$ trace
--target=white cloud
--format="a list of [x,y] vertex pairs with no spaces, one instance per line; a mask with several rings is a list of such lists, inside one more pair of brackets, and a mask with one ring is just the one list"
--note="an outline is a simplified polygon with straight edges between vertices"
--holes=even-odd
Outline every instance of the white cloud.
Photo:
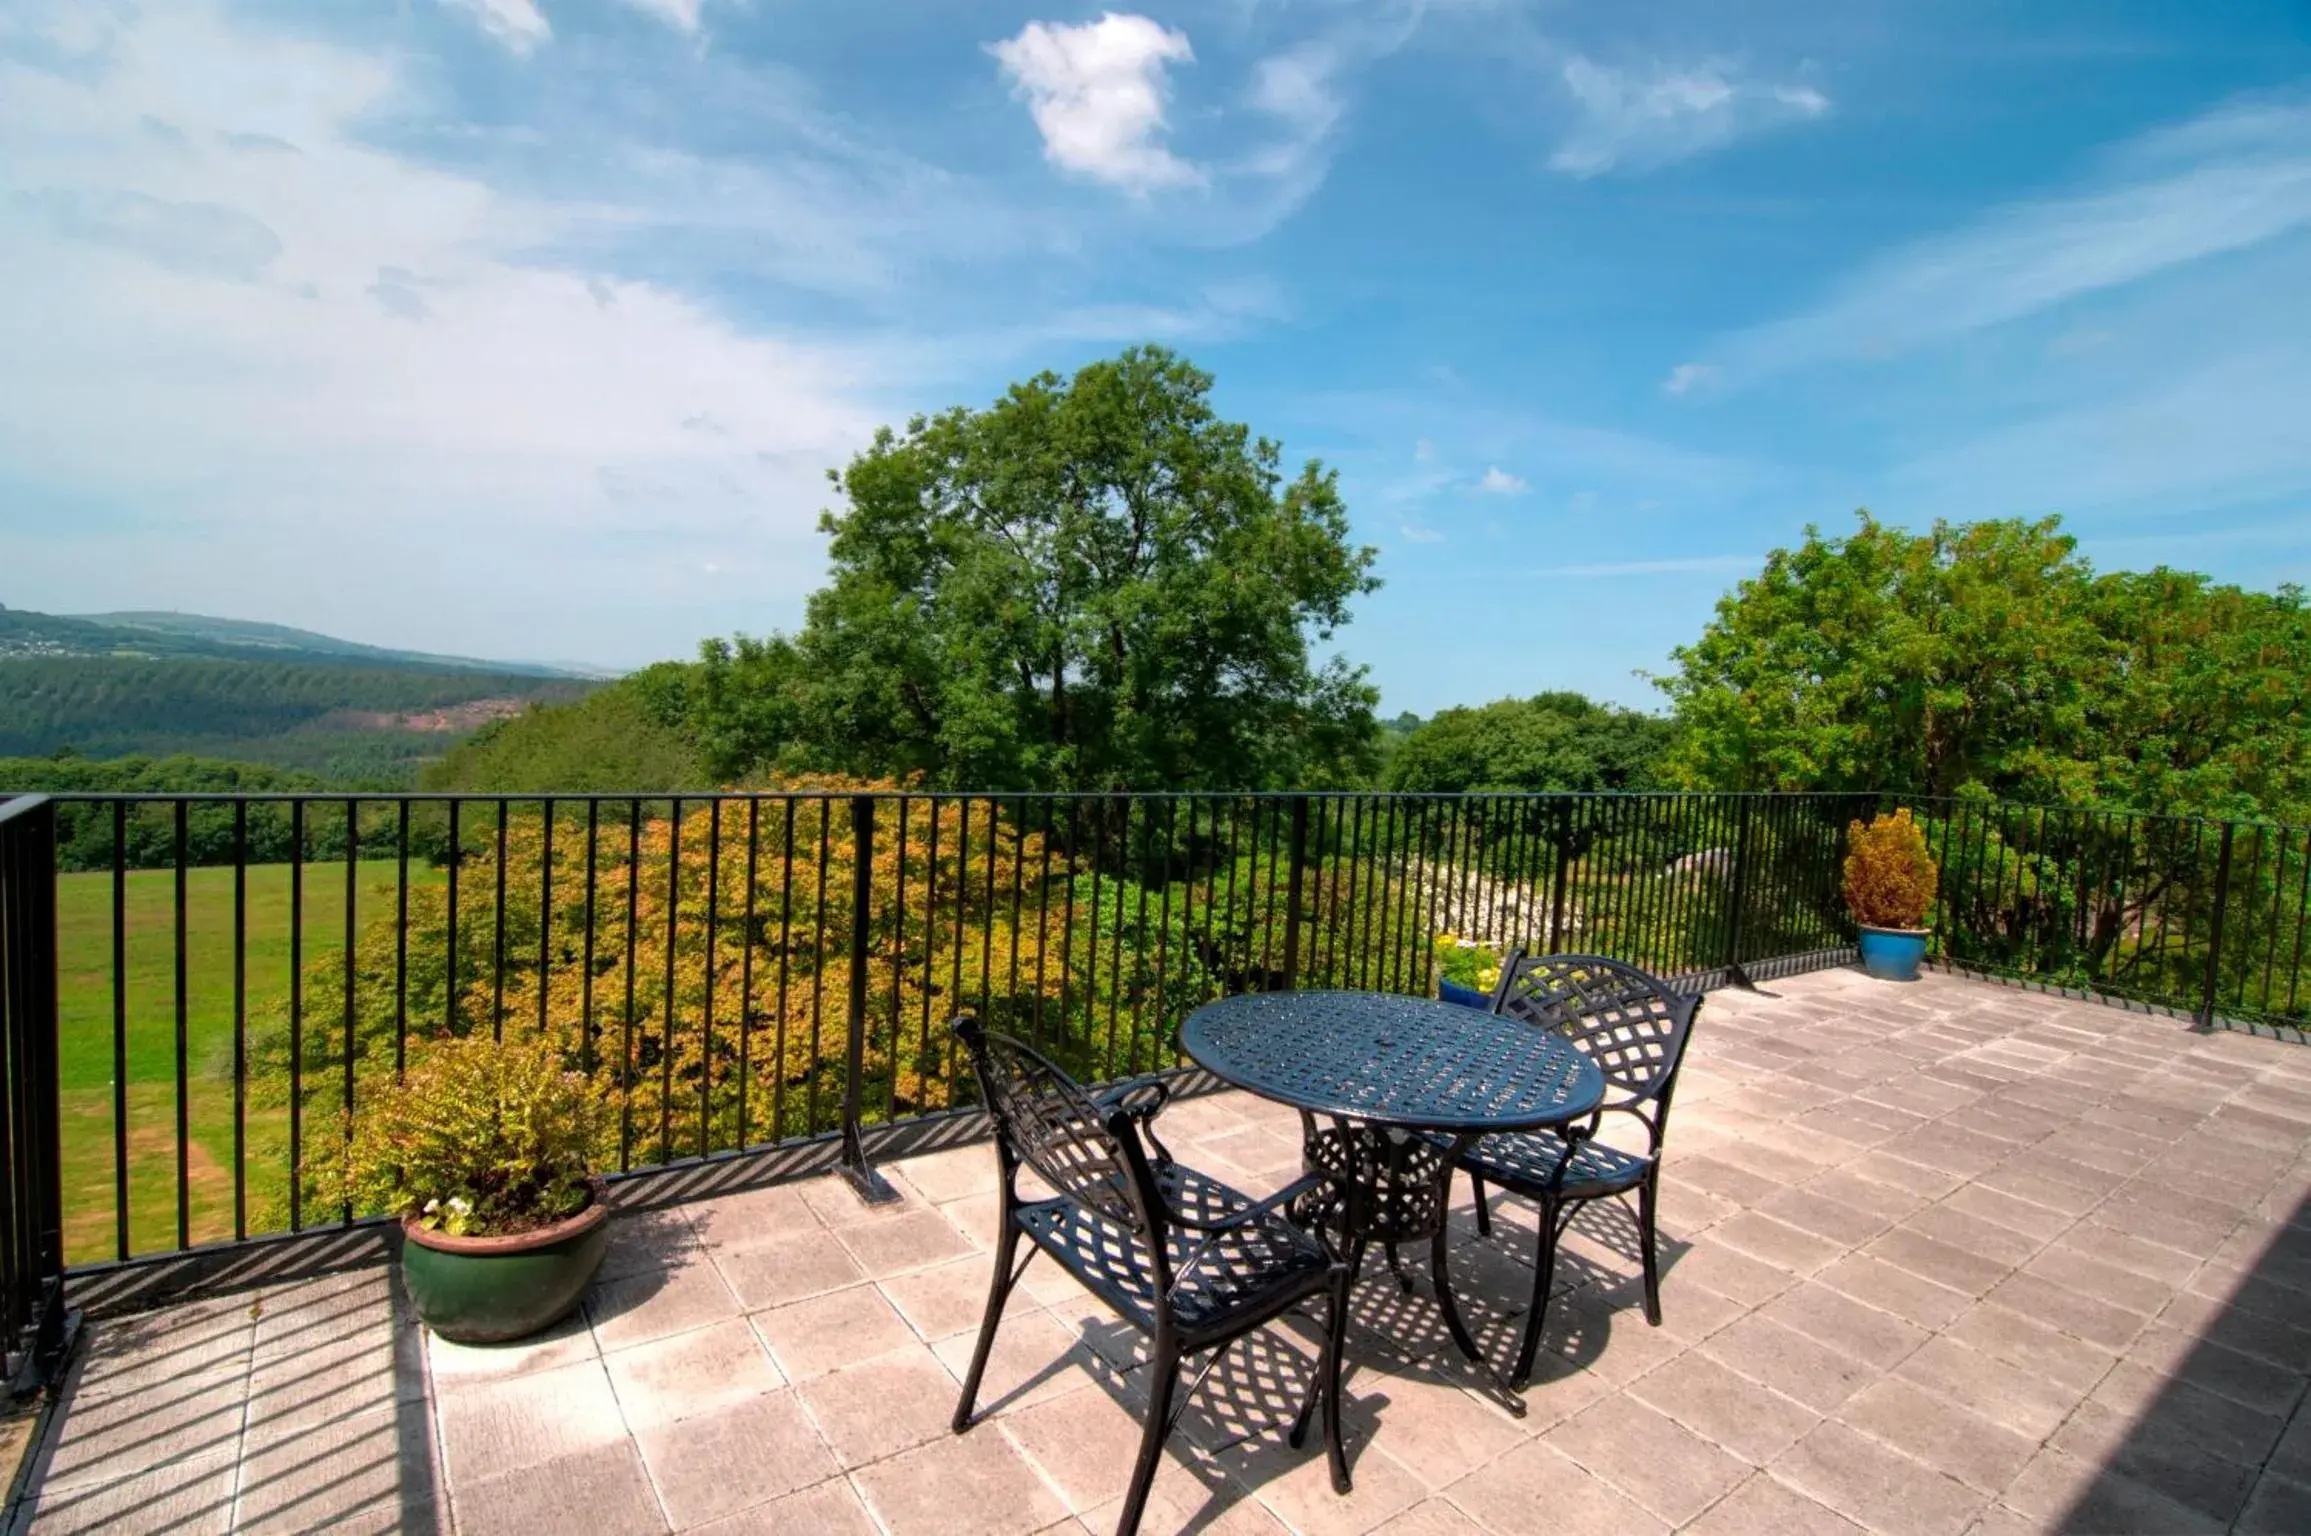
[[1737,66],[1719,60],[1636,72],[1603,65],[1576,54],[1561,64],[1561,77],[1576,106],[1575,118],[1549,159],[1553,168],[1584,179],[1617,169],[1642,170],[1664,165],[1721,147],[1744,134],[1822,116],[1831,107],[1828,98],[1810,85],[1760,82],[1747,78]]
[[1077,24],[1029,22],[1017,36],[990,45],[990,50],[1029,110],[1043,138],[1045,157],[1060,167],[1140,194],[1156,188],[1202,183],[1204,173],[1172,153],[1160,140],[1166,129],[1167,65],[1194,61],[1188,38],[1143,16],[1109,12],[1096,21]]
[[1494,466],[1488,468],[1478,484],[1478,490],[1492,494],[1520,494],[1527,490],[1527,482],[1520,477]]
[[1430,462],[1434,456],[1434,446],[1432,440],[1427,438],[1421,438],[1416,441],[1413,451],[1413,457],[1416,462]]
[[1718,369],[1712,365],[1687,361],[1674,367],[1661,386],[1664,392],[1673,396],[1680,396],[1711,384],[1717,377]]
[[677,30],[686,33],[696,33],[700,28],[703,0],[625,0],[633,8],[656,17]]
[[[164,606],[239,613],[467,654],[559,653],[625,663],[678,652],[713,629],[777,622],[817,577],[822,477],[888,412],[869,402],[862,355],[741,330],[678,292],[552,260],[574,212],[379,151],[366,128],[408,100],[394,60],[260,31],[184,0],[164,0],[124,19],[93,82],[0,59],[0,296],[0,354],[28,362],[0,372],[0,533],[13,589],[55,607]],[[161,146],[137,125],[148,114],[183,128],[191,152]],[[225,134],[262,134],[299,150],[251,155],[224,145]],[[736,576],[727,596],[700,596],[693,584],[707,561]]]
[[2243,249],[2311,225],[2311,105],[2264,102],[2225,107],[2181,127],[2145,137],[2119,152],[2090,189],[2006,208],[1951,234],[1909,246],[1863,267],[1812,310],[1728,338],[1718,349],[1731,378],[1748,378],[1840,359],[1890,357],[2041,311],[2094,292],[2123,286],[2210,255]]
[[551,27],[534,0],[440,0],[445,6],[471,14],[482,28],[517,54],[526,55],[551,37]]
[[1407,524],[1400,527],[1400,535],[1406,542],[1421,544],[1441,542],[1445,535],[1434,529]]

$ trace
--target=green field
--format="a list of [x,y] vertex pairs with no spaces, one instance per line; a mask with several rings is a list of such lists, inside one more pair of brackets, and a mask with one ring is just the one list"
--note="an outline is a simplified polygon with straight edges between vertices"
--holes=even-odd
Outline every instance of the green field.
[[[67,1261],[82,1264],[118,1257],[114,1093],[115,1064],[112,878],[109,873],[67,873],[58,880],[61,1074]],[[125,1003],[125,1047],[120,1063],[127,1103],[129,1252],[174,1248],[178,1234],[175,875],[164,871],[131,871],[125,878],[121,1001]],[[234,879],[229,868],[200,868],[186,873],[184,1002],[189,1140],[184,1181],[191,1242],[213,1241],[234,1235]],[[291,978],[291,865],[275,864],[248,868],[244,925],[245,1007],[250,1025],[287,1005]],[[244,1145],[249,1230],[257,1232],[283,1224],[287,1183],[286,1110],[251,1107],[246,1113]],[[307,865],[303,902],[303,960],[343,953],[345,866]],[[354,915],[363,926],[393,908],[396,868],[390,860],[357,866]],[[412,883],[438,883],[440,872],[414,864]]]

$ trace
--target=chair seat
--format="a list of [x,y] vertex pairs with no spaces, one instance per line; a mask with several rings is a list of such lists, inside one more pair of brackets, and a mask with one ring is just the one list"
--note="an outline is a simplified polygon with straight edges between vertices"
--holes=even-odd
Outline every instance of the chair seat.
[[1623,1192],[1640,1186],[1652,1164],[1651,1158],[1587,1139],[1578,1141],[1569,1167],[1565,1166],[1568,1144],[1562,1136],[1550,1131],[1491,1134],[1478,1140],[1460,1159],[1461,1167],[1496,1185],[1518,1192],[1547,1192],[1562,1166],[1564,1179],[1555,1188],[1564,1199],[1578,1200]]
[[[1216,1235],[1179,1227],[1167,1231],[1168,1258],[1176,1280],[1171,1300],[1176,1325],[1187,1335],[1222,1327],[1251,1314],[1276,1310],[1325,1287],[1331,1260],[1318,1241],[1274,1211]],[[1073,1199],[1063,1196],[1022,1205],[1016,1216],[1022,1230],[1040,1248],[1146,1333],[1155,1327],[1155,1279],[1143,1239]],[[1151,1166],[1158,1185],[1173,1208],[1200,1221],[1220,1221],[1255,1204],[1253,1198],[1181,1164],[1165,1161]]]

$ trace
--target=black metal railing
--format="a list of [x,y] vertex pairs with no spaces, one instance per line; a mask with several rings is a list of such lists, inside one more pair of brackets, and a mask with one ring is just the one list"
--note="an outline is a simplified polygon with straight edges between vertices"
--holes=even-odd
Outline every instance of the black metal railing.
[[41,796],[25,796],[0,803],[0,1141],[7,1163],[0,1185],[0,1371],[17,1395],[45,1383],[64,1352],[67,1318],[63,1297],[64,1249],[57,1058],[57,987],[55,846],[56,806]]
[[[823,1143],[870,1185],[866,1132],[971,1107],[970,1086],[942,1022],[966,1008],[1094,1082],[1174,1067],[1177,1021],[1205,999],[1255,989],[1334,986],[1431,993],[1444,965],[1479,967],[1517,944],[1609,954],[1704,986],[1842,961],[1853,939],[1839,889],[1847,823],[1895,802],[1882,795],[907,794],[846,785],[786,792],[650,796],[220,795],[51,798],[55,1042],[48,1063],[65,1258],[78,1268],[356,1220],[313,1174],[348,1112],[442,1034],[547,1029],[617,1108],[606,1164],[630,1172],[773,1146]],[[1945,869],[1934,950],[1943,963],[2178,1008],[2279,1022],[2298,1018],[2309,840],[2302,831],[1913,800]]]

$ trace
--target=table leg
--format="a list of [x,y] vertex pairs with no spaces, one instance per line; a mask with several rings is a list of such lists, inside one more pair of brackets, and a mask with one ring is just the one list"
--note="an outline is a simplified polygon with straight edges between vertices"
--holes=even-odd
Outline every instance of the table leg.
[[1504,1405],[1515,1417],[1524,1417],[1528,1408],[1511,1378],[1490,1365],[1461,1316],[1448,1270],[1450,1178],[1462,1146],[1456,1146],[1453,1159],[1447,1162],[1440,1181],[1440,1220],[1431,1240],[1432,1275],[1437,1301],[1450,1335],[1465,1357],[1479,1368],[1500,1394]]

